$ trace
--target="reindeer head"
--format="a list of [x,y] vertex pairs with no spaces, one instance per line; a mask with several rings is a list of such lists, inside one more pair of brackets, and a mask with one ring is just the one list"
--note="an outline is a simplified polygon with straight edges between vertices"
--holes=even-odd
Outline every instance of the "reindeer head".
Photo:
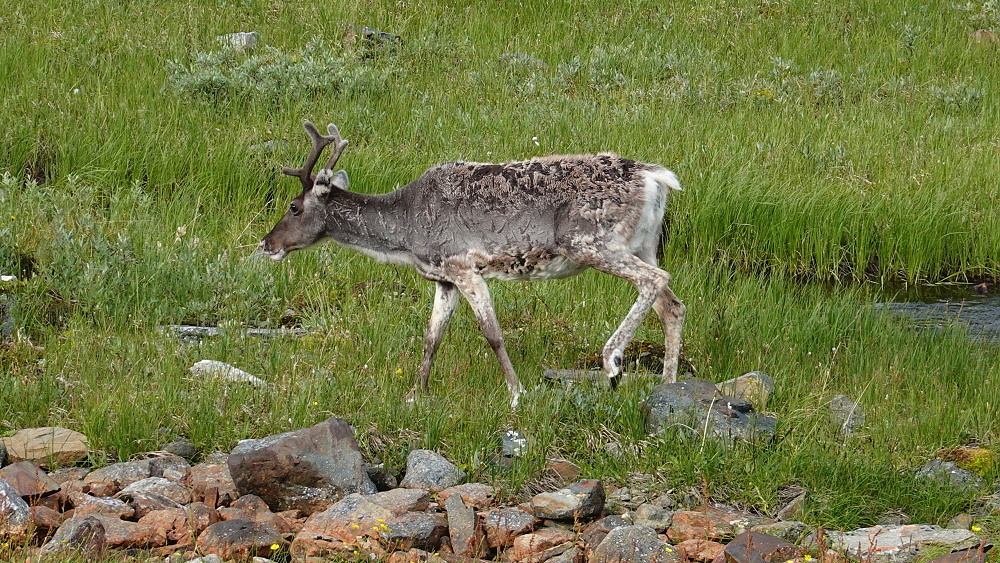
[[[306,121],[304,126],[313,141],[313,147],[303,166],[297,169],[283,168],[282,173],[299,178],[302,186],[302,193],[292,201],[287,212],[272,230],[261,240],[257,253],[280,261],[290,252],[308,247],[320,241],[324,236],[327,215],[326,204],[328,197],[333,190],[347,190],[349,182],[347,175],[343,170],[334,173],[332,169],[349,142],[342,139],[336,126],[332,124],[328,125],[329,135],[321,135],[311,122]],[[325,147],[334,144],[333,154],[318,175],[313,175],[312,170]]]

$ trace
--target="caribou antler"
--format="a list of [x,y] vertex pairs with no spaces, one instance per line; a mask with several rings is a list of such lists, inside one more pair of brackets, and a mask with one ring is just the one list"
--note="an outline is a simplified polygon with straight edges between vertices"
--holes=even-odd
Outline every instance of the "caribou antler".
[[286,167],[281,170],[284,174],[297,177],[305,190],[311,189],[316,177],[311,173],[319,157],[324,149],[330,144],[334,145],[333,153],[324,168],[329,169],[333,167],[348,144],[348,141],[341,138],[338,128],[333,124],[328,125],[328,135],[322,135],[310,121],[306,121],[303,126],[312,140],[313,146],[302,167],[295,169]]

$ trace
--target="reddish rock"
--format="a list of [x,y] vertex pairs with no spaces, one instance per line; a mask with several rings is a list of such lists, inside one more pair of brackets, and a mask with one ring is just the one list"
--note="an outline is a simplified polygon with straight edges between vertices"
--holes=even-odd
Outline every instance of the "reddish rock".
[[424,511],[430,506],[430,496],[427,490],[419,489],[411,489],[399,488],[388,491],[378,493],[367,497],[368,500],[390,510],[394,515],[398,515],[411,511]]
[[780,563],[803,556],[803,549],[778,537],[756,532],[743,532],[736,536],[726,547],[721,561],[725,563]]
[[237,492],[235,484],[230,474],[227,461],[229,456],[225,454],[214,454],[204,462],[191,467],[187,482],[187,486],[191,493],[193,501],[205,502],[206,498],[214,490],[219,502],[210,508],[227,505],[241,495]]
[[53,480],[37,465],[30,461],[22,461],[0,468],[0,478],[5,479],[21,497],[39,497],[59,490],[59,485]]
[[673,514],[670,528],[666,532],[671,542],[677,543],[690,539],[706,539],[716,541],[732,538],[753,523],[761,523],[760,519],[755,520],[745,515],[721,508],[711,507],[705,510],[693,511],[678,511]]
[[351,494],[324,511],[315,513],[310,516],[292,542],[291,551],[293,559],[303,559],[307,557],[322,557],[329,553],[371,546],[370,538],[377,538],[385,523],[396,516],[391,510],[373,502],[367,497],[357,494]]
[[515,561],[522,561],[556,546],[574,541],[575,536],[572,532],[557,528],[543,528],[533,533],[522,535],[517,537],[506,555]]
[[222,508],[217,511],[223,520],[246,519],[270,526],[282,534],[293,533],[292,526],[283,518],[273,513],[262,499],[254,495],[245,495],[232,502],[229,508]]
[[675,546],[687,560],[705,563],[714,561],[717,557],[721,556],[726,546],[720,543],[708,540],[698,539],[691,539],[680,542]]
[[445,505],[452,551],[457,555],[469,557],[481,557],[486,551],[485,537],[474,510],[466,505],[460,494],[453,494],[446,500]]
[[546,460],[546,471],[552,474],[563,483],[571,483],[578,480],[582,473],[581,468],[576,464],[568,460],[560,458],[550,458]]
[[50,508],[42,506],[31,506],[29,509],[29,521],[35,532],[35,538],[40,540],[52,535],[61,525],[65,519],[60,513]]
[[86,459],[88,452],[87,440],[86,436],[78,432],[59,427],[44,427],[19,430],[12,436],[0,438],[0,444],[6,448],[9,462],[32,461],[44,467],[67,465]]
[[184,483],[189,477],[191,470],[191,465],[185,458],[175,455],[166,455],[149,459],[150,477],[161,477],[170,481],[180,483]]
[[93,496],[102,497],[108,497],[113,495],[134,482],[150,477],[149,464],[148,460],[138,460],[140,461],[116,463],[93,471],[87,474],[83,480],[88,492]]
[[278,532],[269,526],[248,520],[230,520],[213,524],[200,534],[197,541],[198,550],[204,554],[217,554],[225,560],[245,560],[255,557],[272,557],[287,550],[288,542],[282,538]]
[[164,531],[169,542],[186,544],[194,542],[188,524],[188,511],[184,508],[170,508],[168,509],[153,511],[140,518],[138,522],[141,525],[147,525]]
[[445,508],[445,503],[449,497],[455,494],[459,494],[467,506],[477,510],[485,510],[491,506],[495,497],[495,489],[488,485],[480,483],[466,483],[447,488],[438,493],[436,500],[441,508]]
[[502,507],[488,511],[483,520],[483,525],[488,545],[493,548],[512,546],[516,537],[533,531],[540,521],[533,515],[517,508]]
[[89,517],[98,519],[104,527],[107,546],[111,548],[150,548],[164,546],[167,542],[166,531],[149,525],[121,520],[112,516],[101,514],[94,514]]
[[81,480],[92,471],[88,468],[80,467],[65,467],[49,472],[48,475],[54,482],[61,486],[66,482],[71,481]]

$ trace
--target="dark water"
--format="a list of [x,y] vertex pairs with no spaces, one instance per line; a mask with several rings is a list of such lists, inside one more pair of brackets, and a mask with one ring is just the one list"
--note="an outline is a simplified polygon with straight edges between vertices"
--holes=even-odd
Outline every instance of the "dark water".
[[1000,294],[995,286],[989,294],[983,295],[968,286],[953,286],[912,293],[903,293],[896,295],[892,301],[877,303],[876,307],[904,316],[912,321],[912,326],[931,330],[939,330],[950,327],[958,327],[966,329],[973,340],[1000,344]]

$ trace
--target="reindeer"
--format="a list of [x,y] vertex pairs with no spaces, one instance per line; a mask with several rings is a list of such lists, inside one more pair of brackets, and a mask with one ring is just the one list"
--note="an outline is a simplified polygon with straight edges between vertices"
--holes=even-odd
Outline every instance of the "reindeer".
[[[506,351],[486,280],[537,280],[569,277],[589,267],[629,281],[638,289],[638,298],[602,350],[603,368],[615,388],[622,368],[623,351],[651,306],[662,321],[665,336],[664,381],[675,382],[685,307],[668,286],[671,276],[657,266],[657,245],[670,189],[682,189],[674,173],[659,165],[636,162],[613,154],[549,156],[505,164],[452,162],[435,165],[414,181],[388,194],[368,195],[350,191],[347,173],[333,168],[349,142],[342,139],[336,126],[330,123],[324,136],[308,120],[304,126],[314,144],[301,169],[284,168],[282,173],[299,178],[303,190],[274,228],[261,241],[257,252],[276,260],[328,238],[384,262],[407,265],[437,285],[418,375],[420,389],[426,392],[433,360],[461,293],[472,307],[480,327],[498,359],[511,396],[511,408],[516,408],[523,389]],[[311,173],[324,148],[333,144],[332,156],[318,174]]]

